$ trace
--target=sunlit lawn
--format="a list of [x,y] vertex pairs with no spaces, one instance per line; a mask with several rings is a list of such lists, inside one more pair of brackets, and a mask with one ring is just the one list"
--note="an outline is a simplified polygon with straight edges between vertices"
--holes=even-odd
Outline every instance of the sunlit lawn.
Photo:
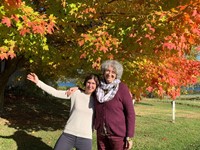
[[[171,102],[168,100],[144,99],[143,101],[135,104],[136,118],[136,131],[134,141],[134,146],[133,150],[200,150],[200,100],[177,100],[176,109],[176,118],[175,123],[172,123],[172,113]],[[0,120],[0,150],[49,150],[53,149],[55,143],[62,131],[68,116],[69,107],[69,103],[60,103],[63,101],[50,99],[51,100],[40,100],[32,99],[31,101],[26,99],[16,100],[18,101],[13,101],[6,104],[5,113]],[[95,135],[94,133],[93,149],[96,150],[96,142]]]

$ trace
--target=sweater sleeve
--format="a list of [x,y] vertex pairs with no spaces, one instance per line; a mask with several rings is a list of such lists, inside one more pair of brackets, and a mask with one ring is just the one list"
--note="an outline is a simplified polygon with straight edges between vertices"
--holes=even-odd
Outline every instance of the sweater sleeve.
[[62,90],[57,90],[54,88],[50,86],[39,80],[37,84],[36,85],[44,91],[53,96],[58,98],[65,99],[70,99],[70,97],[68,97],[65,93],[67,92]]
[[132,137],[134,136],[135,128],[135,112],[132,99],[128,88],[124,83],[123,86],[123,104],[125,111],[126,121],[126,125],[127,129],[126,134],[127,137]]

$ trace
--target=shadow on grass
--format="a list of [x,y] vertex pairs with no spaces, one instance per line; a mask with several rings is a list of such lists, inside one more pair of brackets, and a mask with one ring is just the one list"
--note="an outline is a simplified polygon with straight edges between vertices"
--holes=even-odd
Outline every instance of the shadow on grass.
[[6,97],[3,114],[1,114],[1,118],[8,120],[9,121],[5,124],[9,127],[14,128],[18,130],[35,131],[44,130],[49,131],[53,131],[58,130],[63,128],[68,118],[69,111],[70,107],[70,101],[66,100],[62,100],[50,97],[49,96],[45,98],[41,99],[29,97],[17,96],[10,95]]
[[52,148],[43,142],[42,142],[41,138],[35,137],[31,135],[26,133],[25,131],[19,130],[20,131],[16,131],[13,135],[7,136],[0,136],[0,138],[11,139],[12,139],[16,142],[17,146],[17,150],[52,150]]
[[195,142],[190,144],[183,150],[191,150],[189,149],[194,150],[200,150],[200,146],[199,141],[197,141]]
[[147,103],[141,102],[137,102],[134,104],[141,105],[149,106],[153,106],[155,105]]

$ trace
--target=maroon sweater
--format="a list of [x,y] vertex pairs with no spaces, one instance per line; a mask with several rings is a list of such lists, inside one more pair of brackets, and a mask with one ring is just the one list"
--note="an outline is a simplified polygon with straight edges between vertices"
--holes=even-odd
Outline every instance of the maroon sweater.
[[135,113],[133,105],[133,103],[128,87],[123,83],[119,83],[119,88],[114,98],[108,102],[100,103],[96,100],[95,103],[95,124],[94,124],[96,131],[97,129],[97,134],[103,132],[103,123],[105,123],[106,128],[110,134],[117,136],[124,137],[132,137],[134,136],[135,126]]

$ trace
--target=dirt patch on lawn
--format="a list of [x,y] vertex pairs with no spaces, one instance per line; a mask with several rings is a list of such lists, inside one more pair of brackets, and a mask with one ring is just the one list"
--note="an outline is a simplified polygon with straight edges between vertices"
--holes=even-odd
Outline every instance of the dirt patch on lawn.
[[200,113],[188,111],[180,111],[182,112],[177,112],[177,115],[175,116],[180,117],[189,118],[196,119],[200,119]]

